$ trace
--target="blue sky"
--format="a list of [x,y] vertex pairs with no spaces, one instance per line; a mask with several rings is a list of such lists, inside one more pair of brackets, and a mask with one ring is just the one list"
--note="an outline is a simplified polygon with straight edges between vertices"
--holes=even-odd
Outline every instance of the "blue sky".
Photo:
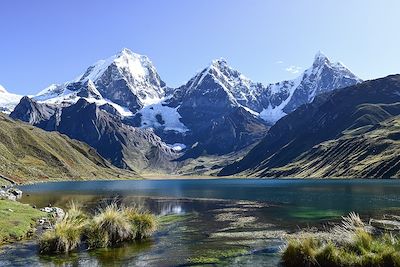
[[8,91],[23,94],[36,93],[50,84],[71,80],[80,74],[91,64],[100,59],[109,57],[125,46],[136,52],[149,56],[157,68],[162,78],[170,86],[178,86],[184,83],[213,59],[223,57],[234,67],[253,80],[268,83],[296,77],[298,73],[311,65],[315,53],[320,50],[331,58],[342,62],[361,78],[370,79],[400,72],[400,15],[400,1],[338,0],[275,0],[178,0],[114,1],[76,0],[61,1],[47,0],[36,1],[26,0],[2,0],[0,4],[0,82]]

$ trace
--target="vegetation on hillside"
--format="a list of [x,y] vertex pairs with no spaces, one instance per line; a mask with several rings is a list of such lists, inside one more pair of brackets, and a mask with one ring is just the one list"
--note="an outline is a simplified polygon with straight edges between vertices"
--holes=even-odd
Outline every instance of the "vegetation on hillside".
[[285,166],[271,169],[266,172],[268,176],[317,178],[326,177],[339,177],[343,178],[362,177],[372,178],[377,177],[389,178],[394,177],[400,177],[400,116],[386,120],[369,130],[358,128],[354,130],[346,132],[342,137],[335,140],[331,140],[321,143],[304,153],[289,164]]
[[373,80],[318,96],[312,103],[300,107],[280,120],[269,130],[264,139],[240,160],[223,168],[218,175],[232,175],[237,174],[260,177],[339,178],[400,178],[400,93],[400,75],[392,75],[384,78]]
[[90,179],[105,179],[132,178],[139,177],[133,172],[119,169],[113,166],[99,155],[94,149],[83,143],[71,139],[56,132],[47,132],[27,124],[15,121],[0,113],[0,181],[2,175],[17,183],[22,183],[55,180]]

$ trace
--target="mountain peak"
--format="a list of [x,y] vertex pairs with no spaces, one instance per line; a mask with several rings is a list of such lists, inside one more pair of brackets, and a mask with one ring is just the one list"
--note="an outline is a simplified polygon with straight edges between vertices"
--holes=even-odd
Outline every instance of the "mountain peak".
[[227,61],[223,58],[218,59],[212,60],[211,65],[212,66],[220,68],[223,67],[227,67],[228,65]]
[[128,48],[122,48],[122,50],[118,53],[121,54],[135,54]]
[[122,58],[133,60],[138,59],[141,61],[145,62],[146,61],[151,63],[148,57],[147,56],[136,53],[131,50],[127,48],[123,48],[121,51],[114,56],[114,62],[119,59]]
[[321,51],[318,51],[315,56],[314,59],[314,64],[312,65],[320,65],[326,63],[330,63],[330,61],[328,57]]
[[123,48],[119,53],[106,59],[97,61],[95,64],[88,68],[84,75],[78,79],[83,82],[90,79],[94,82],[101,77],[108,67],[114,64],[116,66],[120,69],[124,69],[131,73],[135,77],[139,76],[142,77],[147,75],[149,69],[153,69],[152,63],[147,56],[141,55],[133,52],[127,48]]

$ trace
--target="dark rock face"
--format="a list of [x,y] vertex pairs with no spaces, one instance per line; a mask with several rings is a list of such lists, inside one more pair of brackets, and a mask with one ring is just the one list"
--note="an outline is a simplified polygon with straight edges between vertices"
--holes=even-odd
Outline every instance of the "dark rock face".
[[[336,140],[349,133],[356,134],[363,134],[367,131],[373,130],[381,122],[399,115],[400,109],[397,104],[400,100],[400,75],[393,75],[385,78],[364,82],[364,83],[318,96],[311,104],[304,105],[276,123],[259,144],[252,149],[242,160],[226,167],[221,171],[220,175],[229,175],[241,172],[254,173],[261,176],[266,175],[273,175],[271,169],[285,167],[296,161],[304,153],[311,153],[314,146],[330,140]],[[320,168],[329,166],[328,162]],[[320,153],[319,158],[324,157]],[[294,170],[292,175],[297,174]]]
[[195,158],[202,155],[221,155],[229,153],[233,151],[238,151],[252,144],[263,137],[267,129],[267,127],[258,119],[254,117],[242,108],[234,108],[220,116],[210,116],[210,114],[196,114],[199,116],[209,116],[209,122],[211,123],[205,124],[198,120],[197,124],[195,119],[188,125],[193,129],[192,134],[192,139],[198,141],[180,159]]
[[[134,128],[130,126],[123,124],[120,117],[111,114],[105,110],[113,111],[108,105],[100,108],[94,103],[91,104],[84,99],[80,99],[76,104],[62,108],[59,113],[55,113],[45,121],[42,120],[37,126],[42,127],[45,125],[45,129],[51,131],[56,131],[65,134],[71,138],[85,142],[96,149],[100,155],[109,160],[116,166],[135,170],[153,168],[156,170],[163,169],[173,169],[175,165],[172,161],[177,155],[169,148],[162,143],[159,137],[149,130]],[[14,117],[22,120],[24,118],[22,110],[24,106],[19,106],[18,118],[16,113]],[[43,105],[30,100],[33,105],[40,107]],[[27,114],[31,114],[31,110],[27,109]]]
[[230,69],[224,69],[226,62],[216,61],[210,68],[205,70],[182,87],[175,91],[174,95],[166,104],[172,107],[178,107],[178,111],[181,116],[181,122],[191,131],[183,136],[183,143],[187,144],[191,147],[181,159],[194,158],[203,155],[220,155],[239,150],[253,143],[261,138],[268,129],[264,121],[248,111],[241,105],[238,102],[233,95],[231,87],[225,77],[221,77],[220,72],[224,71],[234,75],[233,79],[239,75]]
[[21,99],[19,104],[15,108],[13,112],[10,115],[11,118],[20,120],[31,124],[38,125],[43,123],[47,121],[55,112],[55,108],[49,105],[45,104],[40,104],[26,96]]

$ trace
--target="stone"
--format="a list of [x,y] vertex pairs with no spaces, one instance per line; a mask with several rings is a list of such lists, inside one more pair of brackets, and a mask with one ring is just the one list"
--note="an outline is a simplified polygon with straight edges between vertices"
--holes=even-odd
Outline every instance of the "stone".
[[58,207],[45,207],[39,210],[50,214],[57,222],[62,220],[63,219],[65,215],[65,211],[62,209]]
[[7,189],[7,191],[1,190],[0,191],[0,199],[7,200],[9,200],[16,201],[17,197],[13,194],[9,193]]
[[22,197],[22,191],[20,189],[14,188],[9,188],[6,192],[13,195],[18,199]]
[[379,229],[393,231],[400,231],[400,223],[399,221],[383,219],[384,220],[371,219],[370,220],[369,224],[374,227]]

